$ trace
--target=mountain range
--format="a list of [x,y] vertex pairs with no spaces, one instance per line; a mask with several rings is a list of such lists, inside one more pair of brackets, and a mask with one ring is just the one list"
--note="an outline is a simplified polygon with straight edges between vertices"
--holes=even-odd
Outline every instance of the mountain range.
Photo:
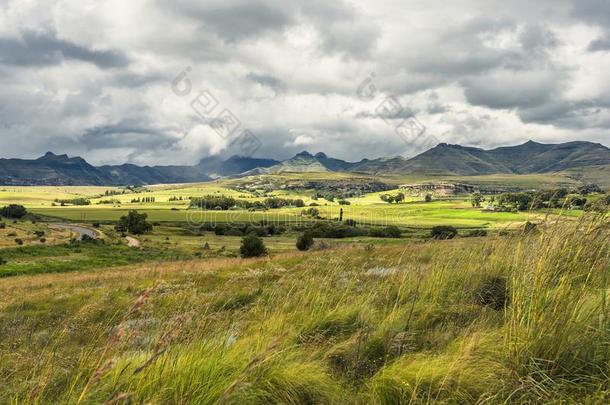
[[490,150],[442,143],[412,158],[395,157],[391,158],[365,159],[358,162],[350,162],[329,157],[321,152],[314,155],[305,151],[283,161],[237,156],[224,159],[217,157],[206,157],[194,166],[138,166],[133,164],[94,166],[79,157],[70,157],[49,152],[37,159],[0,159],[0,185],[127,185],[203,182],[221,177],[254,175],[287,172],[350,172],[370,174],[385,174],[456,175],[466,176],[492,174],[520,174],[551,173],[610,165],[610,149],[600,144],[580,141],[557,144],[545,144],[529,141],[521,145],[495,148]]

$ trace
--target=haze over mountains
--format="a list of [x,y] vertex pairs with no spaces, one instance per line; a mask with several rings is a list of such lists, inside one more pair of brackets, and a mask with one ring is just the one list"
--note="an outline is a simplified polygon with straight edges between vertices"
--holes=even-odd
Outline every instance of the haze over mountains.
[[313,155],[308,152],[302,152],[284,161],[236,156],[224,160],[217,157],[209,157],[192,166],[139,166],[131,164],[94,167],[80,157],[69,157],[65,155],[56,155],[50,152],[35,160],[15,159],[0,159],[0,185],[127,185],[184,183],[208,181],[218,177],[281,173],[286,172],[352,172],[374,174],[469,175],[551,173],[574,169],[610,165],[610,149],[600,144],[580,141],[557,144],[543,144],[530,141],[521,145],[486,150],[458,145],[441,144],[419,155],[409,159],[399,157],[349,162],[332,158],[321,152]]

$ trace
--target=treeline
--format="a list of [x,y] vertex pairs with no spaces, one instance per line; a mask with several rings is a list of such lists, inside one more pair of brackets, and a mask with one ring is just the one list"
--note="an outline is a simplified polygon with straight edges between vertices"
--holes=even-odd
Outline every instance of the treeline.
[[248,209],[258,209],[262,210],[269,209],[275,209],[285,207],[304,207],[306,203],[301,199],[293,199],[274,197],[268,198],[262,201],[255,201],[239,200],[232,197],[209,195],[199,198],[192,198],[190,204],[190,208],[198,208],[208,210],[228,210],[237,208]]
[[75,198],[73,199],[56,199],[55,198],[54,203],[59,204],[62,206],[69,205],[82,206],[86,206],[91,204],[91,200],[84,198]]
[[[491,202],[496,203],[499,208],[507,208],[520,211],[533,210],[547,208],[560,208],[583,209],[587,209],[593,206],[584,195],[570,195],[570,192],[564,188],[557,189],[511,193],[504,193],[494,199],[492,198]],[[601,198],[603,204],[604,198],[608,200],[608,196]]]
[[319,238],[340,239],[352,237],[365,237],[367,236],[381,238],[400,238],[402,232],[397,226],[361,227],[357,227],[354,221],[351,221],[349,225],[343,223],[333,222],[318,222],[306,224],[299,224],[291,226],[284,226],[263,221],[257,224],[250,224],[228,223],[214,224],[208,223],[204,224],[200,227],[200,231],[206,231],[213,232],[217,235],[228,236],[242,236],[253,234],[261,237],[268,236],[279,235],[288,232],[293,232],[308,233],[313,237]]
[[157,200],[156,199],[155,197],[145,197],[139,198],[139,197],[131,200],[131,203],[153,203]]

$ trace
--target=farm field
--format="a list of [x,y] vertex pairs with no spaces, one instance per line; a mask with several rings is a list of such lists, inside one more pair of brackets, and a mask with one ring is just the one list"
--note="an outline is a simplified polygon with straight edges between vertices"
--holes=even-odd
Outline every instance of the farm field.
[[[501,196],[485,195],[480,207],[473,207],[471,194],[406,193],[398,203],[386,199],[404,191],[393,183],[381,191],[354,192],[344,189],[347,177],[312,174],[305,179],[286,174],[197,184],[123,188],[77,187],[6,187],[0,190],[0,206],[23,205],[28,213],[20,219],[1,218],[0,239],[0,386],[0,403],[300,403],[356,404],[514,402],[571,402],[582,398],[591,403],[604,403],[610,396],[607,376],[608,310],[609,223],[601,212],[562,208],[502,211],[482,208]],[[133,214],[145,214],[151,229],[140,234],[118,226]],[[253,235],[264,244],[264,258],[240,258],[246,240]],[[216,204],[232,201],[231,209],[190,207],[197,198],[208,198]],[[308,251],[298,251],[296,242],[310,232],[313,237]],[[432,235],[437,227],[454,231],[447,241]],[[591,204],[608,197],[599,193],[586,196]],[[587,383],[577,390],[567,380],[576,378]],[[284,200],[290,203],[277,209],[264,204]],[[354,187],[370,187],[359,177]]]
[[[442,197],[431,203],[423,203],[423,196],[406,196],[403,204],[384,204],[378,197],[387,191],[367,193],[358,197],[346,198],[352,205],[340,206],[336,201],[314,200],[311,191],[282,190],[279,186],[271,191],[257,192],[236,190],[235,186],[244,183],[244,179],[230,179],[221,181],[191,185],[172,185],[154,186],[136,191],[94,187],[64,187],[50,188],[6,187],[0,190],[0,204],[22,204],[37,214],[65,220],[86,222],[103,221],[116,221],[130,210],[136,209],[148,215],[151,221],[192,223],[205,222],[217,223],[228,222],[257,222],[263,220],[276,221],[280,223],[307,221],[301,214],[302,209],[284,208],[264,212],[243,210],[198,212],[194,210],[188,210],[189,199],[209,195],[219,195],[251,201],[262,201],[265,197],[301,198],[307,206],[316,202],[322,217],[330,219],[338,218],[340,210],[344,209],[344,217],[365,223],[421,227],[428,227],[440,224],[448,224],[465,228],[492,228],[517,226],[528,220],[539,220],[545,214],[486,212],[471,207],[468,196]],[[548,184],[547,176],[528,176],[511,176],[512,183],[524,186]],[[284,174],[276,176],[262,176],[256,181],[282,184],[298,179],[296,175]],[[349,177],[336,173],[308,174],[307,180],[312,181],[344,180]],[[75,198],[89,199],[91,204],[86,206],[61,205],[55,201]],[[473,176],[478,178],[485,177],[485,181],[494,182],[508,181],[506,176]],[[392,187],[408,179],[391,178],[395,183]],[[153,198],[155,203],[133,201]],[[107,191],[119,193],[114,195],[103,195]]]

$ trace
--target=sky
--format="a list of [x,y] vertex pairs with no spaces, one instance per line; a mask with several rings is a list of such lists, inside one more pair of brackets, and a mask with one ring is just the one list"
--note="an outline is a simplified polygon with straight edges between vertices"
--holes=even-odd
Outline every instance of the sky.
[[490,148],[533,140],[545,143],[584,140],[610,145],[610,0],[551,1],[437,0],[202,0],[106,0],[54,1],[0,0],[0,157],[35,158],[49,151],[78,155],[95,164],[193,164],[207,156],[247,155],[285,159],[305,149],[352,161],[385,156],[412,156],[440,142]]

